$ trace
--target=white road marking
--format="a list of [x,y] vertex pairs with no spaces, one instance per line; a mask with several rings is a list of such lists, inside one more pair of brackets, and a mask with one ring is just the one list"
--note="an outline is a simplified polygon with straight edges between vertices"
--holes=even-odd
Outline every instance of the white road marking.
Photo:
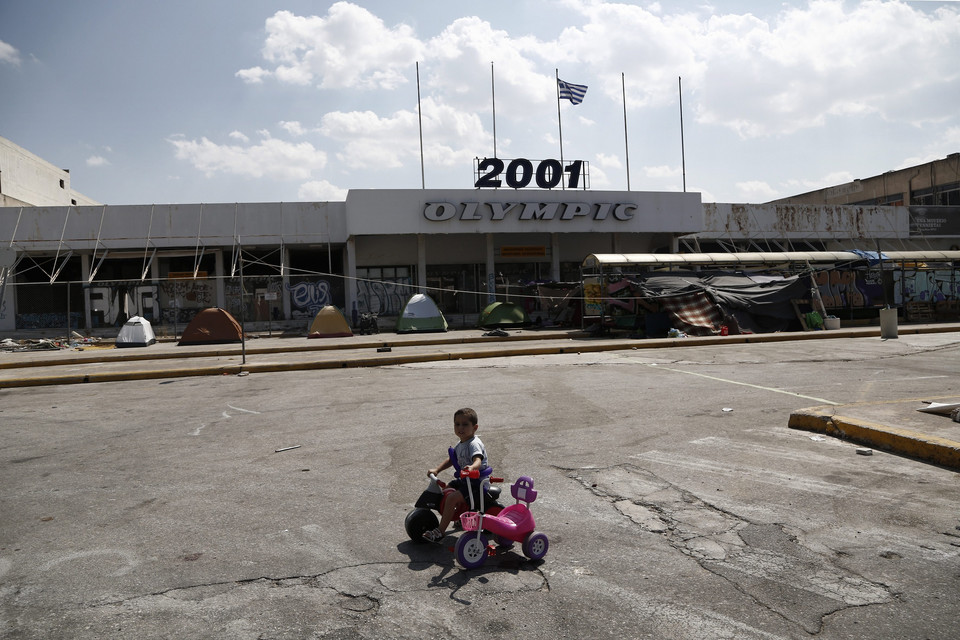
[[841,403],[831,401],[811,396],[796,393],[780,389],[731,380],[709,375],[667,367],[653,363],[649,363],[645,365],[659,369],[663,369],[674,372],[679,373],[696,376],[717,381],[778,393],[815,401],[823,404],[838,405]]

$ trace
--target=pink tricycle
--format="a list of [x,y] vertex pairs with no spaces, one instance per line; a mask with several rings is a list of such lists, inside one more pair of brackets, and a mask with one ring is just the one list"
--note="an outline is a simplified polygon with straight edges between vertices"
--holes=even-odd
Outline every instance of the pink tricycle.
[[[460,519],[464,532],[457,541],[455,551],[458,562],[465,568],[470,569],[482,566],[489,554],[496,553],[496,546],[489,543],[486,532],[493,535],[495,541],[502,547],[509,547],[516,542],[522,543],[522,554],[533,560],[544,558],[549,546],[548,538],[545,534],[535,531],[535,522],[528,505],[536,499],[537,493],[532,478],[521,475],[511,487],[511,494],[517,502],[504,508],[496,515],[484,513],[484,496],[480,496],[480,511],[475,510],[472,490],[470,494],[471,510],[460,515]],[[478,471],[473,471],[468,474],[472,478],[479,478]]]

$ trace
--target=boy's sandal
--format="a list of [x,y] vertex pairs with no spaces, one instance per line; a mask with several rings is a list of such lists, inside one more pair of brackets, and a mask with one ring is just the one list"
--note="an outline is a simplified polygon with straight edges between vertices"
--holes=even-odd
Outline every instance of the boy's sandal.
[[423,532],[423,538],[427,541],[431,542],[438,543],[442,540],[444,536],[437,527],[433,529]]

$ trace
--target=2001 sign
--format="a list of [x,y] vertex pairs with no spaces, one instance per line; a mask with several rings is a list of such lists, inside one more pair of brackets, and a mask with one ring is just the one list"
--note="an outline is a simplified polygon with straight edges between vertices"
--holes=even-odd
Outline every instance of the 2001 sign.
[[507,161],[497,158],[485,158],[477,162],[475,188],[500,188],[503,183],[499,176],[503,174],[507,187],[518,189],[529,187],[534,180],[536,187],[543,189],[551,189],[559,186],[566,172],[568,176],[566,188],[574,189],[581,188],[581,182],[586,189],[587,163],[580,160],[573,161],[564,168],[559,160],[552,159],[533,161],[523,158]]

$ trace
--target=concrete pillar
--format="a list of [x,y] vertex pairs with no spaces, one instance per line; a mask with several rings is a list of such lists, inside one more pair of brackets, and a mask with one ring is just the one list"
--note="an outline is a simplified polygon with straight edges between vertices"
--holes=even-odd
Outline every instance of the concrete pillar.
[[91,309],[89,282],[91,266],[91,260],[89,255],[85,254],[81,254],[81,279],[83,283],[84,313],[84,321],[83,328],[85,332],[89,332],[92,326]]
[[349,318],[353,310],[358,303],[357,269],[356,266],[356,241],[355,236],[350,236],[347,240],[345,246],[346,271],[345,294],[345,312]]
[[426,241],[426,236],[423,234],[417,234],[417,285],[420,292],[426,293],[427,279]]
[[[217,307],[223,309],[227,308],[226,304],[223,253],[221,249],[214,250],[215,264],[215,279]],[[241,295],[241,305],[243,302]]]
[[291,319],[292,313],[292,306],[290,300],[289,273],[290,253],[288,248],[284,247],[281,253],[281,271],[282,289],[281,294],[283,313],[283,318],[287,320]]
[[555,233],[551,233],[551,279],[556,282],[560,282],[560,247],[559,234],[554,232]]
[[495,247],[493,234],[488,233],[486,236],[486,274],[488,294],[487,297],[487,305],[496,301],[496,282],[495,259]]

